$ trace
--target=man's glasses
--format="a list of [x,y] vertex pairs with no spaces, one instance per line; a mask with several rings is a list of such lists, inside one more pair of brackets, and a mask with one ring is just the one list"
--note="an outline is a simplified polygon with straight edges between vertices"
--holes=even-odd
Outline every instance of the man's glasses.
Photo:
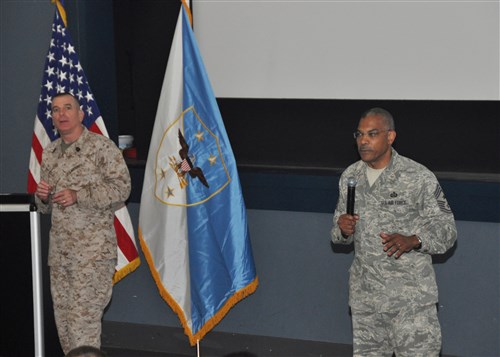
[[367,137],[371,139],[375,138],[382,133],[392,131],[392,129],[384,130],[380,130],[376,129],[378,130],[372,130],[366,133],[364,133],[358,130],[353,133],[353,136],[356,140],[361,138],[366,135]]

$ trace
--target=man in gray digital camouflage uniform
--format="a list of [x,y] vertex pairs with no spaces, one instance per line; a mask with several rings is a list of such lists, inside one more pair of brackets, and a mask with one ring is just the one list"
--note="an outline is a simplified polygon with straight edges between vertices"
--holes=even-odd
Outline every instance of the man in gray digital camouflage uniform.
[[[349,304],[351,308],[353,329],[353,356],[389,356],[424,357],[439,356],[441,345],[441,333],[437,315],[438,293],[431,255],[444,253],[453,246],[457,235],[454,217],[434,174],[420,164],[398,154],[392,147],[396,135],[393,116],[383,108],[373,108],[363,114],[354,135],[361,160],[348,167],[341,176],[339,184],[339,198],[334,216],[331,234],[332,242],[336,244],[350,244],[354,242],[355,256],[350,270],[349,291]],[[350,177],[357,181],[355,197],[355,215],[346,214],[347,182]]]
[[111,299],[113,279],[117,256],[117,246],[114,225],[114,212],[123,205],[130,193],[131,185],[129,172],[120,151],[111,140],[101,135],[90,132],[81,124],[84,116],[77,99],[69,93],[63,93],[52,97],[52,117],[53,123],[61,137],[44,148],[41,171],[41,179],[36,190],[36,199],[39,210],[43,213],[51,213],[52,222],[50,236],[48,263],[50,267],[50,279],[55,318],[59,337],[64,354],[77,346],[87,345],[100,348],[101,322],[103,311]]

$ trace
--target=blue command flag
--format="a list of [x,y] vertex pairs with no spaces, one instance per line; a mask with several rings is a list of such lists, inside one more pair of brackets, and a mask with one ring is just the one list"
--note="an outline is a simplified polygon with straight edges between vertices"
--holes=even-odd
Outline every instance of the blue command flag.
[[258,282],[249,236],[246,211],[233,152],[191,27],[189,10],[183,0],[171,49],[156,116],[146,167],[139,219],[139,237],[142,248],[161,295],[178,315],[191,344],[195,344],[222,319],[235,304],[256,290]]

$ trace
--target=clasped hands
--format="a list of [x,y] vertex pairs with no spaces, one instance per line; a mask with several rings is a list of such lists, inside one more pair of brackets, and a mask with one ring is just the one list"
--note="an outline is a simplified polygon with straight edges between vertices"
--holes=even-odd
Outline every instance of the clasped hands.
[[53,187],[45,181],[41,180],[38,185],[37,189],[35,193],[40,200],[45,203],[48,203],[50,198],[53,203],[57,204],[63,207],[67,207],[72,205],[77,202],[77,195],[75,190],[69,189],[64,189],[60,191],[53,193]]
[[[389,257],[393,256],[397,259],[403,254],[411,251],[421,244],[416,235],[407,236],[397,233],[389,233],[381,232],[380,235],[383,248]],[[356,223],[359,219],[359,215],[342,214],[337,221],[337,223],[343,236],[347,237],[355,233]]]

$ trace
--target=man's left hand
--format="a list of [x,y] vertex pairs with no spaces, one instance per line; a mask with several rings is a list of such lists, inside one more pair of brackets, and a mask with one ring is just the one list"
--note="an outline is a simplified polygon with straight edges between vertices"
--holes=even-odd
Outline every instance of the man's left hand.
[[390,234],[382,232],[380,234],[381,240],[382,238],[383,249],[389,257],[393,256],[397,259],[403,254],[411,251],[421,243],[415,235],[409,236],[405,236],[398,233]]
[[77,201],[77,196],[76,191],[75,191],[71,189],[64,189],[60,191],[56,193],[55,193],[52,199],[53,202],[58,204],[63,207],[67,207],[72,205],[76,203]]

